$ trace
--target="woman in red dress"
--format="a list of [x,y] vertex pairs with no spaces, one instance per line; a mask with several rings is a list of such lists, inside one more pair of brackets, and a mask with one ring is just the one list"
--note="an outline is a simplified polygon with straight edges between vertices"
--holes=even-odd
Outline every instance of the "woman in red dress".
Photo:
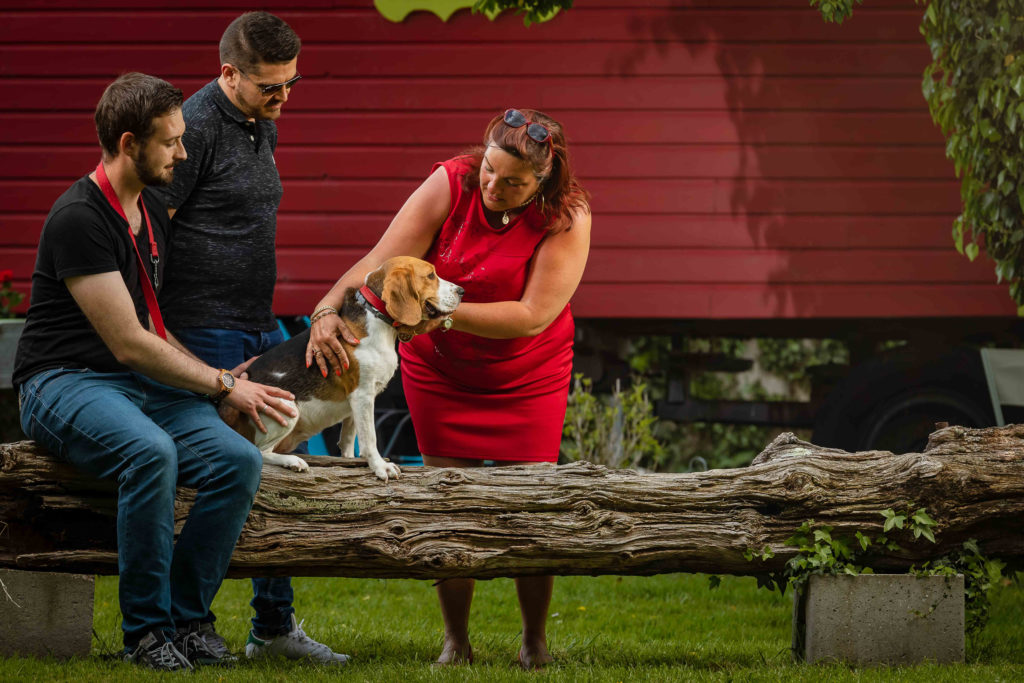
[[[562,125],[538,111],[511,109],[491,120],[484,134],[484,147],[435,165],[432,173],[405,203],[375,247],[340,279],[314,310],[339,309],[345,290],[362,286],[365,276],[392,255],[415,255],[434,263],[438,276],[465,288],[464,300],[443,328],[400,345],[402,380],[424,464],[439,467],[477,467],[487,460],[506,465],[557,461],[571,372],[574,325],[568,302],[581,280],[589,249],[591,221],[588,196],[571,172]],[[544,628],[554,580],[551,576],[516,578],[524,634],[518,660],[524,668],[539,668],[550,661]],[[474,584],[473,579],[448,579],[437,585],[446,632],[439,664],[472,661],[468,622]],[[341,368],[348,362],[336,336],[350,334],[336,315],[317,316],[307,351],[307,363],[316,361],[324,371]]]

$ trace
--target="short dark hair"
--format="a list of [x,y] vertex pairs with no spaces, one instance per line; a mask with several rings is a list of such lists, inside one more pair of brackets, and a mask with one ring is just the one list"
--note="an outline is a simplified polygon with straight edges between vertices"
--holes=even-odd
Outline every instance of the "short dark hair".
[[301,48],[301,41],[292,28],[284,21],[272,14],[261,11],[246,12],[233,20],[226,29],[219,44],[220,64],[228,63],[245,71],[253,70],[260,62],[274,64],[289,62],[297,57]]
[[183,101],[182,91],[166,81],[153,76],[131,71],[119,77],[106,88],[97,105],[94,118],[99,141],[104,152],[117,156],[119,139],[126,132],[131,132],[139,144],[145,144],[153,131],[153,120],[179,109]]

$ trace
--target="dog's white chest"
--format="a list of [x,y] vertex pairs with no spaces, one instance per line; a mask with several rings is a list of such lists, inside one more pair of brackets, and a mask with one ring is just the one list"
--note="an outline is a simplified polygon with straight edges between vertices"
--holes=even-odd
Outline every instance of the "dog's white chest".
[[[398,360],[394,345],[395,337],[383,322],[375,320],[371,322],[371,332],[354,350],[354,355],[359,365],[359,382],[360,388],[370,392],[374,395],[379,394],[385,387],[397,370]],[[385,329],[379,330],[372,329],[373,326],[380,326]]]

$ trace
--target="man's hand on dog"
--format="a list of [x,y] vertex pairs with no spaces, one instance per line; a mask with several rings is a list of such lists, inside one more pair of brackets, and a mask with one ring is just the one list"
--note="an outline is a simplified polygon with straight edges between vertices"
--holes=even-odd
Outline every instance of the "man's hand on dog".
[[288,391],[238,378],[234,388],[222,401],[241,413],[249,416],[260,431],[266,433],[267,429],[263,422],[261,417],[266,416],[277,421],[283,426],[288,426],[288,417],[295,418],[298,414],[294,406],[284,402],[294,400],[294,395]]

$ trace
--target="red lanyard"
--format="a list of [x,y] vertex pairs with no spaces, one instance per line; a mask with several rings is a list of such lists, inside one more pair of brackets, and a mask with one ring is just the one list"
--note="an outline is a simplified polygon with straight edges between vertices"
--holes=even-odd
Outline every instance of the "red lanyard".
[[167,339],[163,321],[159,309],[155,292],[155,288],[159,286],[158,272],[159,254],[151,223],[145,205],[140,196],[139,203],[149,234],[151,251],[150,258],[153,268],[153,280],[151,284],[146,274],[144,262],[138,248],[134,233],[117,196],[106,174],[102,161],[96,166],[96,176],[101,190],[110,204],[126,222],[130,236],[138,258],[140,280],[142,285],[145,298],[157,334],[163,339]]

